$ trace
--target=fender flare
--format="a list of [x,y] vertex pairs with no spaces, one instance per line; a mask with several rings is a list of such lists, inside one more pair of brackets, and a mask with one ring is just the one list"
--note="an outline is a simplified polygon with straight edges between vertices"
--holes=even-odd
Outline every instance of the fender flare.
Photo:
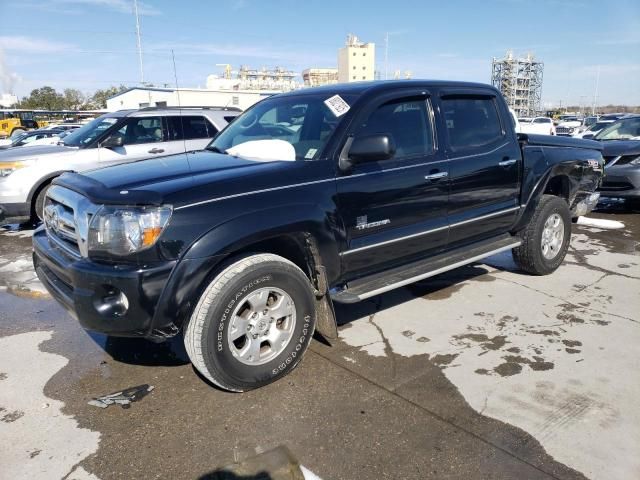
[[[533,171],[532,174],[538,177],[529,194],[522,206],[524,207],[517,222],[512,231],[517,232],[526,226],[530,220],[536,208],[550,181],[555,178],[564,177],[568,183],[568,202],[570,208],[575,196],[576,191],[582,177],[582,170],[580,167],[580,174],[576,176],[576,166],[582,167],[574,162],[564,162],[549,166],[538,176]],[[522,195],[526,195],[525,190]]]
[[72,170],[62,170],[60,171],[52,172],[40,178],[32,187],[29,192],[27,198],[27,202],[30,204],[32,201],[35,194],[45,183],[50,182],[55,178],[59,176],[64,173],[73,172]]
[[[315,204],[306,204],[300,203],[255,210],[217,225],[198,238],[182,255],[166,284],[156,312],[156,319],[172,319],[174,325],[180,328],[184,325],[214,272],[238,251],[245,250],[252,244],[280,237],[301,234],[307,239],[306,251],[313,260],[317,283],[325,292],[316,291],[316,308],[317,314],[316,329],[327,338],[337,338],[337,324],[332,303],[328,294],[329,278],[335,278],[339,274],[340,264],[337,243],[331,227],[331,218]],[[155,319],[151,328],[162,328]]]

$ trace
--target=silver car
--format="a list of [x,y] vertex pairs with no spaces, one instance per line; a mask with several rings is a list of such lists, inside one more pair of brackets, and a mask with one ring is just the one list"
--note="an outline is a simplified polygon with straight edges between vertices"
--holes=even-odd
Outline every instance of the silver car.
[[166,108],[154,108],[135,110],[124,110],[103,115],[63,138],[61,145],[34,146],[27,149],[11,149],[0,152],[0,221],[12,217],[29,217],[33,220],[41,219],[45,193],[52,180],[64,172],[78,172],[160,156],[164,156],[203,149],[211,139],[241,112],[234,108]]

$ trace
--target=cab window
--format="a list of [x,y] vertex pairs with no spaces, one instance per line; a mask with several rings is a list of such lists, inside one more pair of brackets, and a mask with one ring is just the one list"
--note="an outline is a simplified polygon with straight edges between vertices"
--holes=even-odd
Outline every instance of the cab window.
[[442,103],[450,147],[455,150],[488,146],[502,139],[505,135],[502,129],[495,102],[493,97],[451,97],[443,99]]
[[377,134],[385,134],[392,138],[395,143],[396,151],[394,158],[400,158],[431,153],[434,149],[433,132],[430,125],[426,100],[422,99],[409,99],[395,100],[381,106],[370,115],[367,119],[356,131],[356,137]]

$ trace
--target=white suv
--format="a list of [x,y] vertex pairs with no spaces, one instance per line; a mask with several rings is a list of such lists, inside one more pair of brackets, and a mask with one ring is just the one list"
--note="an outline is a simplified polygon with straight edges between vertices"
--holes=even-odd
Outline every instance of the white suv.
[[64,172],[79,172],[159,156],[163,156],[203,149],[213,137],[240,113],[240,109],[230,108],[164,108],[125,110],[103,115],[65,137],[62,145],[35,146],[28,149],[12,149],[0,151],[0,221],[12,217],[29,217],[33,220],[41,219],[45,193],[52,180]]

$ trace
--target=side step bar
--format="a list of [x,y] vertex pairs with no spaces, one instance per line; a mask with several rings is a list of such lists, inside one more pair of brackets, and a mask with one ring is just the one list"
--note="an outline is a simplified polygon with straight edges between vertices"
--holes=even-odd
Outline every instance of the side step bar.
[[512,249],[521,245],[521,241],[515,237],[507,234],[477,244],[473,246],[466,246],[437,256],[422,260],[349,282],[347,288],[337,291],[331,291],[332,300],[342,303],[356,303],[363,300],[418,281],[446,272],[501,252]]

